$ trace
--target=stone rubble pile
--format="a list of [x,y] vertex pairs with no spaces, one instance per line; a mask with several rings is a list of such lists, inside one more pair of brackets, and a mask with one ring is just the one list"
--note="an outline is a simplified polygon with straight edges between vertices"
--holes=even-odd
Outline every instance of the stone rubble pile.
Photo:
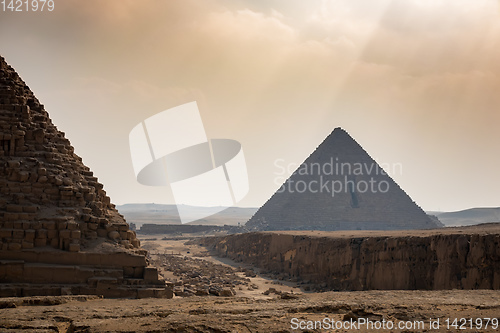
[[250,279],[242,276],[255,276],[255,273],[250,273],[251,270],[241,269],[239,271],[245,274],[239,274],[234,268],[218,264],[212,263],[206,260],[193,258],[172,254],[157,254],[153,263],[155,266],[163,268],[161,270],[172,272],[175,278],[169,281],[173,286],[173,291],[176,296],[181,296],[186,297],[195,295],[200,296],[213,295],[226,297],[236,295],[238,289],[248,288],[255,289],[259,288],[251,283]]

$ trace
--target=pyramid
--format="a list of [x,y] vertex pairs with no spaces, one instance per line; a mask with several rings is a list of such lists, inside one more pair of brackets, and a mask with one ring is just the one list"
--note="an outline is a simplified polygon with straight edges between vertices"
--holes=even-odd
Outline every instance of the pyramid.
[[139,285],[162,284],[155,269],[149,266],[135,233],[131,231],[123,216],[119,214],[91,170],[83,164],[63,132],[57,130],[44,107],[12,68],[0,56],[0,285],[0,296],[15,296],[44,293],[58,295],[64,290],[68,293],[104,294],[129,297],[138,295],[138,288],[125,288],[132,278]]
[[440,223],[426,214],[383,170],[345,130],[337,127],[298,168],[278,190],[252,217],[246,224],[247,228],[259,230],[380,230],[424,229],[442,227]]

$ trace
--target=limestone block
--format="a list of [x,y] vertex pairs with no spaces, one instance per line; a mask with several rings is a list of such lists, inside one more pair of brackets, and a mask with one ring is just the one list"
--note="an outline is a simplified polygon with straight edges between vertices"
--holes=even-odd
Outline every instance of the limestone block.
[[98,224],[94,223],[89,223],[87,224],[88,228],[88,229],[93,230],[94,230],[94,231],[98,229]]
[[55,222],[51,221],[45,221],[42,223],[42,227],[45,229],[51,230],[55,230],[56,229],[56,225]]
[[23,229],[23,222],[18,221],[14,221],[16,222],[13,222],[13,228],[16,229]]
[[65,239],[62,239],[61,237],[59,244],[59,249],[68,250],[69,250],[69,245],[71,244],[71,240],[69,238]]
[[68,223],[66,222],[60,222],[58,223],[57,224],[57,228],[58,230],[62,230],[67,229],[67,227]]
[[126,224],[121,224],[120,223],[119,228],[120,233],[121,231],[125,231],[125,232],[129,230],[129,226]]
[[81,235],[81,231],[79,230],[72,230],[71,233],[71,238],[74,239],[80,239]]
[[72,230],[76,230],[78,228],[78,224],[77,223],[73,221],[74,222],[68,222],[67,227],[67,229]]
[[42,144],[44,142],[45,134],[44,130],[42,129],[37,129],[33,131],[33,135],[37,143]]
[[38,175],[36,173],[32,173],[30,176],[29,182],[32,183],[34,183],[38,181]]
[[8,250],[15,251],[21,250],[22,249],[22,245],[19,243],[9,243],[8,248]]
[[59,233],[59,238],[64,239],[69,239],[71,235],[71,231],[66,229],[62,230],[60,230]]
[[18,213],[18,215],[19,219],[24,220],[34,220],[35,216],[35,214],[29,213]]
[[[20,162],[16,160],[9,160],[8,162],[7,160],[8,166],[9,168],[16,169],[20,168]],[[4,134],[4,140],[7,140],[6,136],[8,135]],[[10,134],[9,137],[8,139],[10,139]]]
[[35,247],[42,247],[47,245],[47,239],[45,238],[41,239],[43,238],[38,238],[34,240],[34,243]]
[[108,238],[114,240],[116,240],[120,238],[120,236],[119,232],[115,231],[112,231],[108,233]]
[[6,208],[7,212],[11,212],[20,213],[23,211],[23,207],[19,205],[10,204],[6,206]]
[[119,234],[120,234],[120,238],[124,240],[127,240],[128,239],[128,235],[126,231],[120,231]]
[[144,274],[144,268],[146,267],[142,267],[138,266],[140,267],[134,267],[134,276],[132,277],[137,278],[143,278]]
[[38,211],[38,207],[36,206],[24,206],[23,208],[23,212],[30,213],[36,213]]
[[26,240],[22,242],[22,248],[25,249],[30,249],[34,248],[34,242],[32,241],[26,241]]
[[12,230],[6,229],[0,229],[0,238],[12,238]]
[[115,226],[111,224],[107,224],[109,225],[106,225],[106,230],[109,232],[107,233],[114,231],[118,231],[118,228]]
[[86,193],[84,196],[84,198],[86,201],[90,201],[91,202],[95,200],[96,199],[96,195],[93,193]]
[[32,192],[31,184],[26,184],[26,186],[24,186],[21,188],[21,192],[24,194],[31,194]]
[[126,266],[124,267],[123,268],[123,273],[124,277],[130,277],[128,278],[134,277],[134,267]]
[[58,238],[58,231],[56,230],[47,230],[47,238],[49,239]]
[[14,220],[19,220],[19,215],[15,213],[4,213],[4,219],[7,220],[16,221]]
[[137,290],[137,297],[138,299],[147,298],[154,298],[155,296],[155,289],[151,288],[142,288]]
[[48,231],[45,229],[40,229],[36,230],[36,238],[39,239],[46,239],[48,235]]
[[[8,178],[8,180],[14,182],[18,182],[19,180],[19,174],[17,173],[12,173]],[[18,192],[20,191],[15,191]]]
[[58,238],[54,238],[50,239],[50,246],[54,248],[59,248],[59,243],[60,243]]
[[71,243],[70,245],[69,243],[68,250],[71,252],[79,252],[80,250],[80,246],[79,244]]
[[84,231],[88,230],[88,224],[86,223],[78,223],[78,227],[80,231],[84,232]]
[[107,237],[107,231],[104,229],[99,228],[98,230],[97,228],[97,233],[98,237]]
[[88,229],[85,233],[86,238],[94,239],[98,237],[98,235],[96,231],[89,230]]
[[93,210],[87,207],[82,207],[81,209],[82,213],[86,214],[90,214],[92,211]]
[[49,188],[44,189],[44,193],[54,195],[59,195],[59,191],[60,192],[58,188],[51,187]]
[[21,171],[20,173],[19,171],[19,181],[24,182],[25,182],[29,179],[30,175],[29,173],[25,171]]
[[157,268],[152,266],[149,266],[144,268],[144,273],[143,277],[146,283],[147,282],[157,282],[158,280],[158,273]]
[[24,237],[24,230],[20,230],[17,229],[13,230],[12,237],[15,239],[23,239]]
[[54,184],[58,186],[62,185],[63,183],[62,178],[58,176],[56,176],[54,180]]
[[30,230],[25,230],[25,234],[24,239],[27,241],[33,242],[34,238],[35,240],[35,235],[36,231],[32,229],[28,229]]

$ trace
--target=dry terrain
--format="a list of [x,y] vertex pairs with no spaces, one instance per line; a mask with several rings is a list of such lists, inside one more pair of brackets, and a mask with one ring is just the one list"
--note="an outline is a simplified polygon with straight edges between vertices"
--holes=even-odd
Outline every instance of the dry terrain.
[[[194,242],[186,243],[186,239],[169,239],[168,235],[143,236],[142,245],[150,251],[151,261],[157,265],[165,278],[173,284],[177,295],[172,299],[103,299],[93,296],[86,297],[72,296],[0,299],[0,332],[301,332],[451,332],[497,332],[494,325],[500,316],[500,291],[485,290],[405,291],[373,291],[313,293],[299,288],[295,283],[273,280],[269,277],[260,275],[257,269],[213,256]],[[452,325],[455,318],[465,321],[464,330],[447,327],[447,318]],[[336,323],[345,325],[340,329],[328,329]],[[485,329],[487,318],[494,318]],[[431,317],[435,327],[430,326]],[[435,323],[439,318],[439,329]]]

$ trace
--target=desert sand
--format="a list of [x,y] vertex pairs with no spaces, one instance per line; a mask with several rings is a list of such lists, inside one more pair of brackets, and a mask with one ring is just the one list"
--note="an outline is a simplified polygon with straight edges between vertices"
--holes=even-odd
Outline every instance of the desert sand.
[[[299,288],[295,283],[280,281],[259,273],[258,269],[214,256],[204,248],[186,239],[168,239],[169,235],[140,236],[143,247],[149,251],[151,262],[157,265],[161,274],[177,288],[177,292],[184,296],[175,296],[171,299],[104,299],[94,296],[75,296],[41,297],[1,299],[0,304],[0,332],[302,332],[448,332],[453,331],[476,332],[495,332],[491,319],[488,328],[484,328],[487,318],[498,318],[500,314],[500,290],[387,291],[329,292],[315,293]],[[212,294],[197,296],[196,292],[203,283],[197,282],[198,278],[214,285],[224,279],[234,292],[232,296],[216,296]],[[363,326],[329,329],[327,325],[357,323],[359,318],[372,325],[414,325],[412,329],[387,329]],[[452,325],[455,318],[467,320],[472,319],[472,327],[462,330],[447,326],[446,319]],[[316,321],[316,329],[307,329],[307,325],[313,325]],[[483,329],[477,329],[476,321],[483,324]],[[319,322],[326,326],[319,328]]]

